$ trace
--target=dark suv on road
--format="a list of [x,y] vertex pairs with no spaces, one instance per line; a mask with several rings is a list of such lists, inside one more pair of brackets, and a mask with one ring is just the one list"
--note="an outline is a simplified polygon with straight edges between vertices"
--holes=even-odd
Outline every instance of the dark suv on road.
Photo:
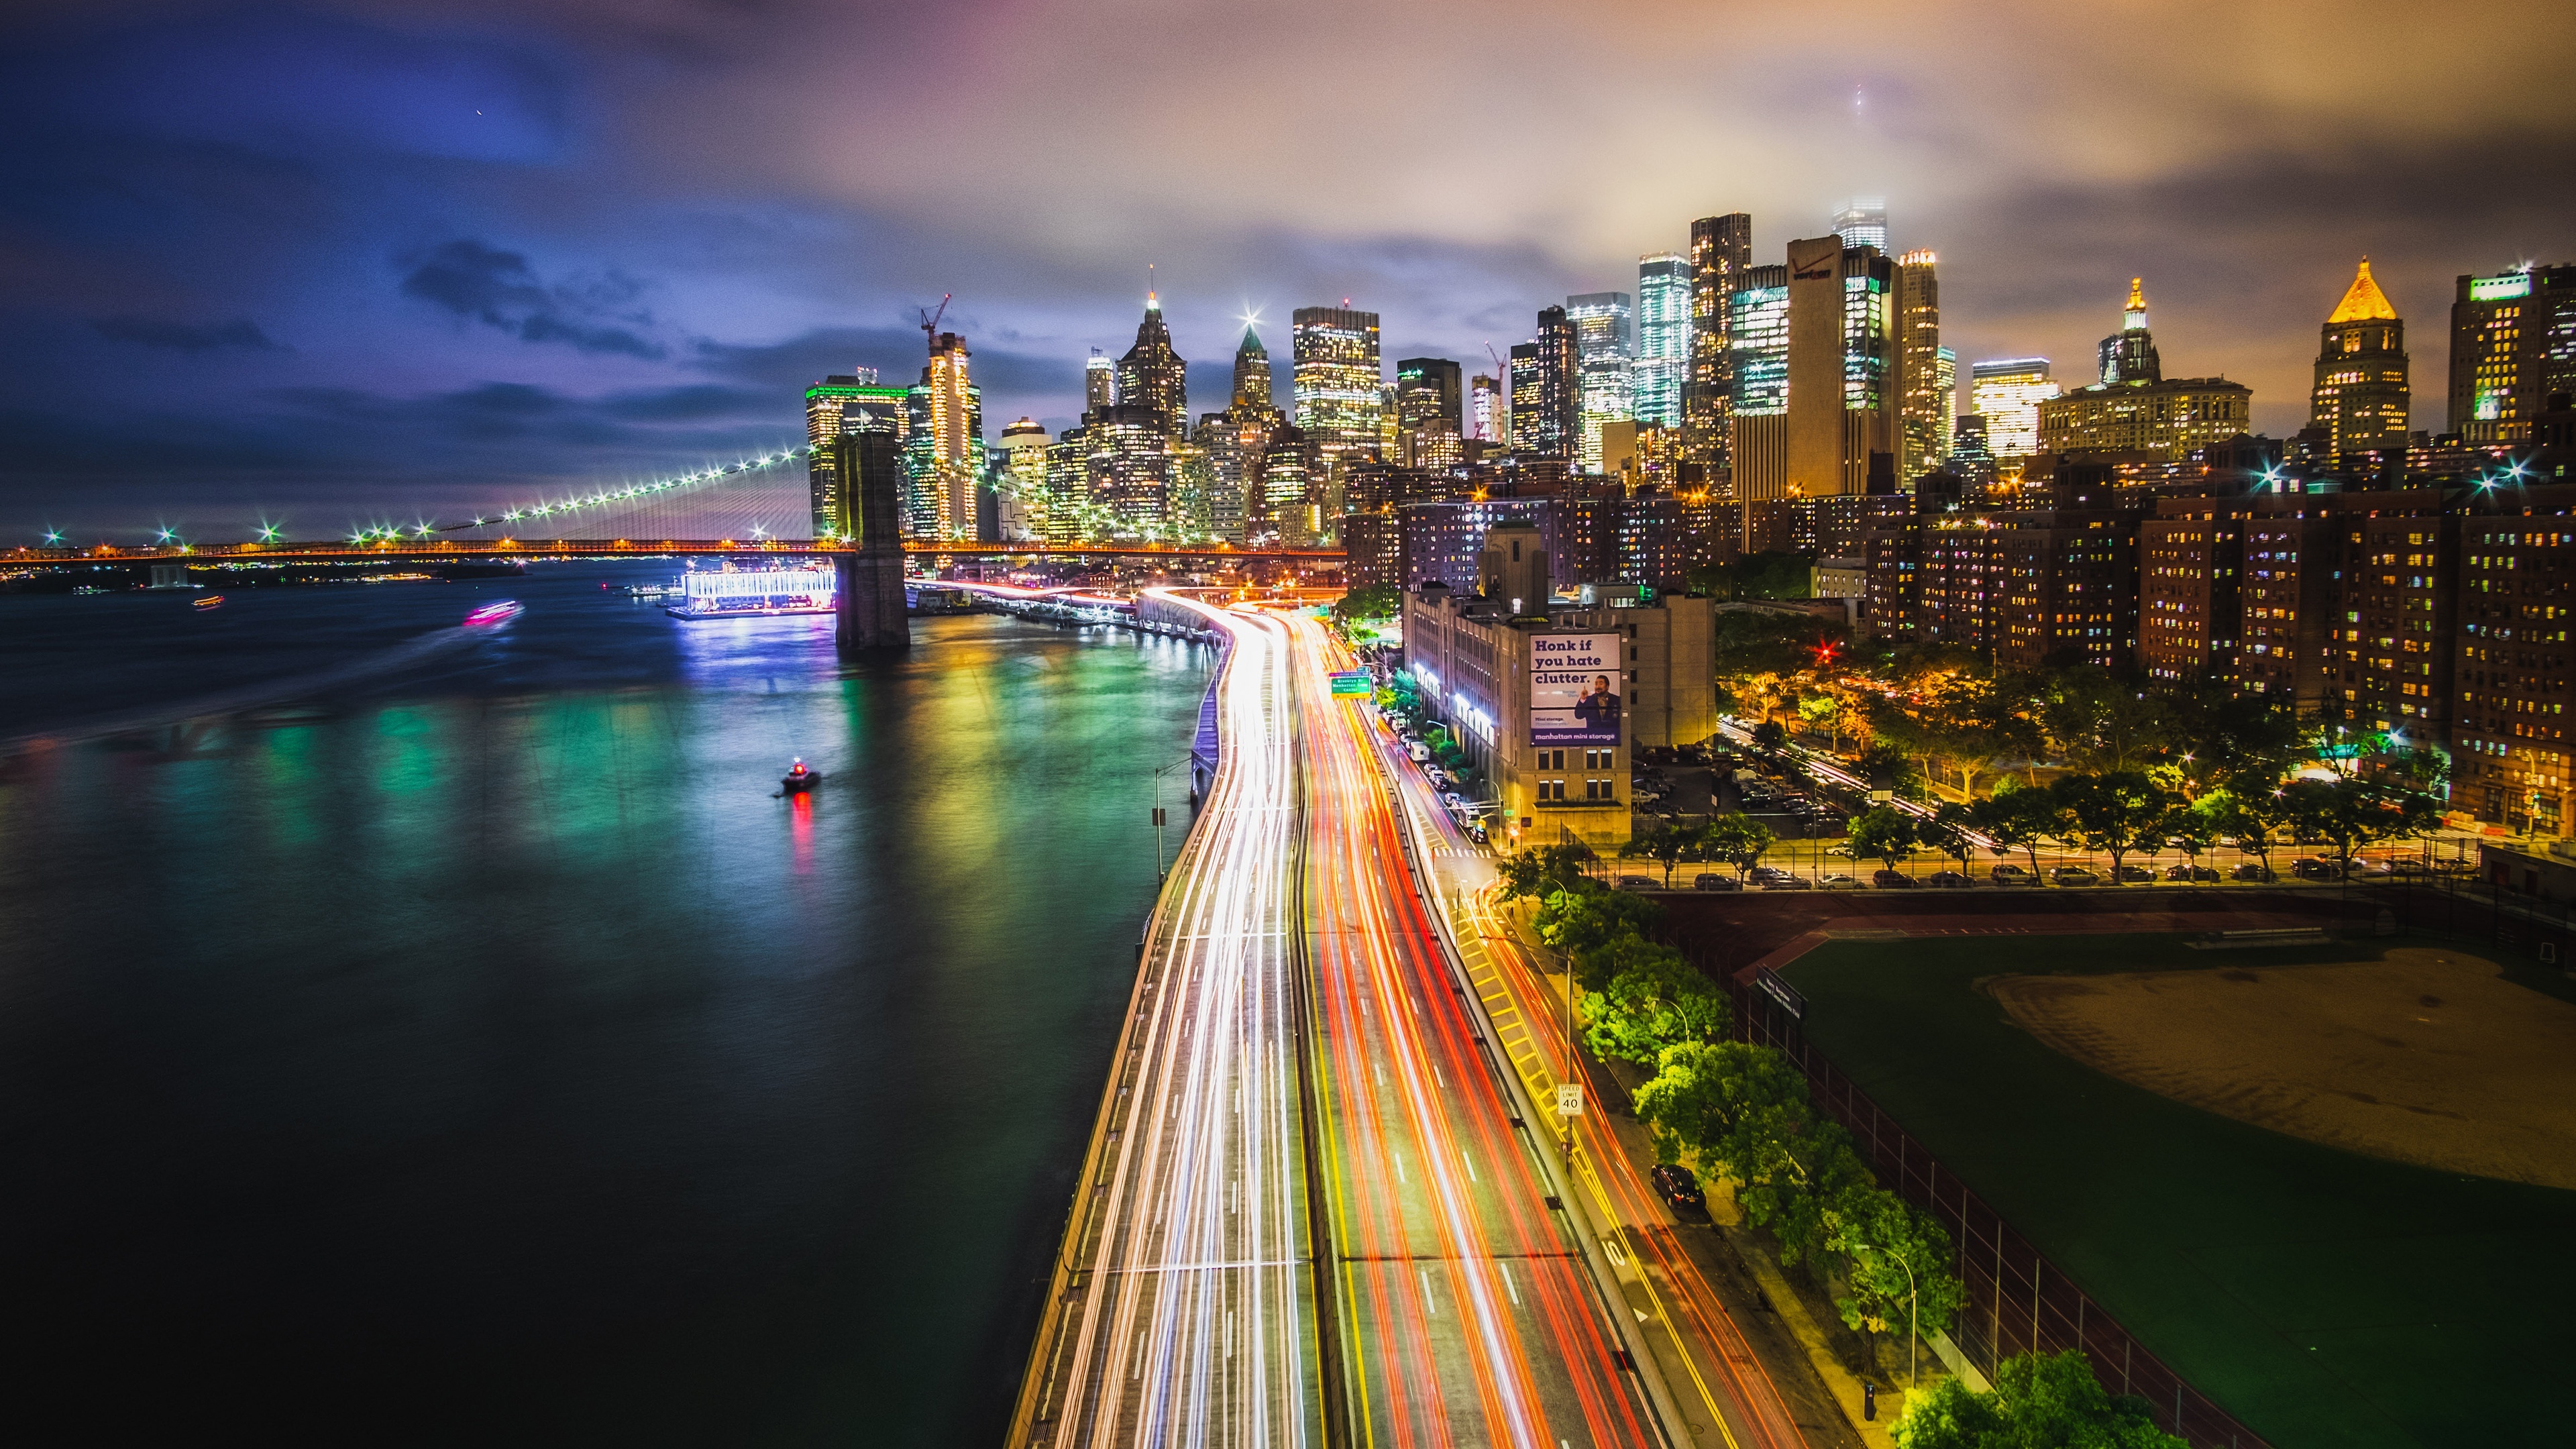
[[1705,1196],[1690,1171],[1676,1164],[1657,1164],[1650,1172],[1650,1178],[1656,1191],[1681,1217],[1706,1216]]

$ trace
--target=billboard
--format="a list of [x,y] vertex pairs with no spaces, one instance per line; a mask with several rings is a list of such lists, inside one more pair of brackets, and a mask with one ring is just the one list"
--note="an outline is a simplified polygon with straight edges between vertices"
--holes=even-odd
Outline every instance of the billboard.
[[1535,745],[1617,745],[1622,739],[1622,636],[1617,633],[1547,633],[1530,635],[1530,744]]

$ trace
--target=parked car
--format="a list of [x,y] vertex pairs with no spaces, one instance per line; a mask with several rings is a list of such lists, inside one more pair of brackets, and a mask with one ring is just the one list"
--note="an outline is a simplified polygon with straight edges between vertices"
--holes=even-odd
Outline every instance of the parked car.
[[1974,885],[1972,877],[1957,871],[1943,870],[1925,878],[1924,883],[1927,887],[1950,889],[1970,888]]
[[1814,883],[1802,876],[1785,875],[1762,882],[1760,888],[1767,891],[1776,890],[1814,890]]
[[1873,886],[1880,889],[1910,889],[1918,886],[1915,878],[1903,872],[1892,869],[1882,869],[1875,872],[1872,878]]
[[2234,880],[2241,881],[2270,882],[2277,880],[2277,874],[2257,862],[2245,861],[2236,865],[2231,873]]
[[2314,880],[2330,880],[2340,878],[2344,873],[2342,862],[2330,858],[2312,857],[2301,857],[2293,863],[2293,872],[2298,878]]
[[2019,885],[2035,883],[2035,878],[2022,867],[2008,863],[1999,863],[1990,870],[1990,878],[1998,885]]
[[1430,752],[1424,744],[1417,740],[1407,742],[1406,749],[1408,757],[1418,764],[1427,763],[1430,758]]
[[1468,803],[1460,793],[1455,791],[1444,792],[1441,798],[1446,805],[1454,811],[1461,811],[1465,809]]
[[1650,1180],[1658,1193],[1679,1216],[1700,1217],[1706,1214],[1704,1194],[1691,1173],[1680,1165],[1667,1163],[1654,1166],[1650,1171]]
[[2410,858],[2400,858],[2389,862],[2389,873],[2395,876],[2427,876],[2433,873],[2432,868],[2420,859]]
[[1792,872],[1780,867],[1765,865],[1754,865],[1749,872],[1750,877],[1757,882],[1766,882],[1791,876]]
[[1693,889],[1710,892],[1731,892],[1740,890],[1740,883],[1735,876],[1713,873],[1703,873],[1695,876]]
[[1663,889],[1662,885],[1654,879],[1640,876],[1620,876],[1616,883],[1617,889],[1625,891],[1650,891]]
[[2212,867],[2189,864],[2177,864],[2166,869],[2165,876],[2167,880],[2216,882],[2223,878],[2221,872]]
[[2101,876],[2086,868],[2075,866],[2059,866],[2052,869],[2050,878],[2054,884],[2063,887],[2079,887],[2098,886],[2103,882]]
[[1829,890],[1845,890],[1858,888],[1860,883],[1856,877],[1846,874],[1837,874],[1824,875],[1817,883],[1819,888]]
[[2124,863],[2115,872],[2116,879],[2123,881],[2143,881],[2152,882],[2157,878],[2154,870],[2148,866]]

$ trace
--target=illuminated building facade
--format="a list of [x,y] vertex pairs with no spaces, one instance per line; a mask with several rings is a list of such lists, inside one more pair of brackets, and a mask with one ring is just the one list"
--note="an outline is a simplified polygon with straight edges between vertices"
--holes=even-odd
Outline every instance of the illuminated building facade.
[[1732,301],[1740,290],[1742,274],[1751,267],[1751,219],[1749,214],[1737,213],[1696,219],[1691,228],[1692,320],[1688,371],[1684,387],[1682,452],[1686,463],[1698,467],[1702,484],[1722,496],[1732,498],[1729,449],[1732,407],[1735,394]]
[[1955,356],[1940,344],[1940,310],[1935,253],[1917,249],[1899,256],[1895,270],[1897,290],[1895,313],[1901,376],[1899,479],[1909,488],[1912,480],[1941,466],[1948,456],[1955,411]]
[[2321,347],[2315,365],[2310,426],[2325,433],[2332,454],[2405,447],[2409,429],[2411,394],[2402,320],[2376,283],[2365,256],[2352,283],[2321,329]]
[[832,375],[806,389],[805,397],[809,434],[809,484],[813,537],[819,539],[838,538],[844,523],[844,496],[834,443],[843,436],[864,432],[888,432],[901,439],[910,424],[904,388],[877,385],[874,369],[860,368],[852,374]]
[[2576,572],[2576,489],[2549,485],[2519,491],[2499,515],[2468,517],[2462,521],[2455,674],[2458,694],[2453,729],[2454,795],[2480,818],[2561,838],[2576,832],[2576,809],[2569,808],[2576,781],[2576,722],[2567,713],[2576,676],[2576,653],[2566,608],[2531,602],[2534,587],[2561,588]]
[[1116,362],[1094,347],[1086,362],[1085,381],[1086,415],[1095,414],[1118,402]]
[[1005,427],[994,450],[994,482],[999,536],[1002,541],[1025,541],[1048,538],[1055,498],[1048,486],[1049,455],[1053,442],[1043,425],[1025,416]]
[[1180,436],[1186,428],[1186,365],[1175,351],[1156,294],[1149,292],[1135,340],[1129,351],[1118,360],[1116,371],[1118,400],[1121,406],[1149,408],[1158,430],[1168,436]]
[[1397,361],[1394,410],[1397,434],[1394,459],[1407,466],[1447,468],[1464,461],[1459,442],[1463,434],[1462,367],[1455,361],[1438,358],[1410,358]]
[[1499,379],[1478,373],[1471,381],[1469,411],[1470,437],[1483,442],[1509,445],[1509,425],[1510,399]]
[[2534,421],[2547,410],[2551,394],[2576,390],[2576,264],[2521,269],[2490,276],[2459,276],[2451,318],[2448,428],[2472,445],[2520,444],[2530,440]]
[[1666,253],[1643,256],[1639,265],[1638,306],[1638,354],[1634,368],[1633,415],[1641,425],[1679,429],[1683,420],[1683,393],[1690,371],[1694,298],[1692,262],[1685,255]]
[[1163,430],[1160,413],[1150,405],[1118,403],[1100,410],[1080,431],[1085,446],[1086,486],[1094,533],[1107,537],[1140,539],[1170,538],[1177,532],[1172,511],[1172,441]]
[[909,423],[901,448],[906,480],[904,530],[908,537],[935,540],[977,541],[991,522],[991,509],[979,506],[979,491],[984,482],[986,459],[981,429],[980,392],[969,377],[969,351],[958,334],[942,332],[934,339],[920,381],[906,392]]
[[2134,278],[2123,313],[2123,329],[2101,340],[2098,349],[2098,381],[2103,385],[2161,382],[2161,362],[2149,327],[2142,278]]
[[1607,422],[1626,420],[1633,415],[1632,349],[1634,310],[1628,293],[1607,292],[1570,296],[1565,311],[1574,329],[1579,397],[1575,459],[1584,472],[1601,472],[1600,429]]
[[1731,448],[1736,502],[1868,492],[1872,454],[1883,456],[1882,472],[1892,480],[1897,458],[1900,370],[1895,333],[1895,266],[1875,249],[1844,247],[1836,236],[1790,241],[1785,267],[1749,269],[1735,297],[1737,336],[1733,339],[1737,381]]
[[1292,326],[1294,421],[1328,467],[1345,454],[1374,452],[1380,444],[1383,385],[1378,314],[1342,307],[1304,307],[1294,311]]
[[2038,449],[2042,454],[2098,450],[2151,452],[2173,460],[2187,459],[2200,446],[2251,432],[2249,388],[2219,377],[2084,387],[2038,403]]
[[1971,370],[1971,409],[1985,419],[1986,443],[1996,460],[2025,458],[2039,450],[2039,402],[2060,395],[2061,386],[2050,378],[2050,360],[2045,358],[2012,358],[1973,363]]
[[1247,324],[1233,361],[1230,407],[1240,411],[1275,416],[1277,412],[1272,389],[1272,367],[1266,348],[1251,325]]
[[1513,346],[1510,354],[1512,447],[1515,452],[1542,457],[1571,458],[1577,441],[1579,413],[1575,331],[1564,308],[1552,307],[1539,311],[1537,340]]
[[1851,202],[1833,216],[1831,230],[1846,248],[1869,247],[1885,253],[1888,249],[1889,233],[1884,199],[1859,199]]

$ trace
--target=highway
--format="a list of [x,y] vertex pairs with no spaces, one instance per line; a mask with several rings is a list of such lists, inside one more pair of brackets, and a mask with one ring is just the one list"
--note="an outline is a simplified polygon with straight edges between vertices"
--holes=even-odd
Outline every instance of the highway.
[[1394,776],[1372,740],[1377,726],[1355,703],[1331,698],[1325,674],[1352,662],[1314,619],[1292,619],[1308,788],[1307,932],[1326,1070],[1323,1115],[1335,1265],[1359,1443],[1396,1446],[1487,1445],[1532,1449],[1660,1444],[1646,1384],[1631,1366],[1572,1216],[1552,1199],[1530,1134],[1548,1126],[1524,1121],[1464,1000],[1405,867]]
[[1012,1445],[1303,1445],[1326,1443],[1300,1102],[1298,979],[1292,917],[1298,844],[1296,746],[1287,636],[1276,618],[1209,612],[1235,639],[1219,689],[1225,757],[1149,929],[1134,1000],[1011,1434]]

